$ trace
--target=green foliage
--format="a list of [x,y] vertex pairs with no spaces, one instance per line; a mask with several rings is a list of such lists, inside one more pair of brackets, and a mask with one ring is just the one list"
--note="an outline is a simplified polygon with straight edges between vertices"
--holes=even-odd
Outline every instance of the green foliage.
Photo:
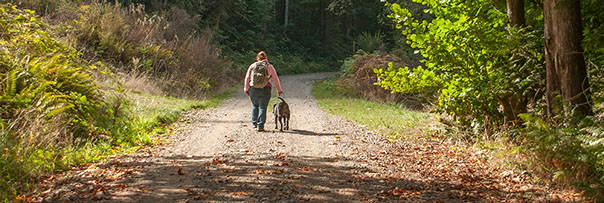
[[301,57],[293,55],[278,55],[270,57],[270,62],[274,65],[279,75],[300,74],[305,73],[325,71],[329,70],[333,70],[333,68],[327,69],[319,62],[315,61],[306,61]]
[[[523,146],[526,146],[528,151],[537,155],[531,163],[533,169],[537,171],[540,175],[544,176],[558,184],[571,184],[584,191],[590,196],[601,199],[604,195],[604,128],[601,124],[584,127],[565,125],[554,127],[550,127],[548,123],[536,117],[525,114],[521,114],[522,119],[526,121],[526,128],[520,131],[521,136],[519,140]],[[583,122],[593,122],[593,117],[588,117]]]
[[596,0],[585,0],[581,2],[581,6],[583,26],[583,36],[584,36],[582,44],[585,54],[588,63],[594,63],[590,65],[601,67],[604,66],[604,33],[604,12],[601,11],[604,10],[604,5],[600,2]]
[[497,125],[502,124],[503,114],[497,109],[503,104],[504,99],[516,94],[527,96],[536,91],[535,87],[542,83],[533,83],[543,78],[543,60],[535,41],[523,45],[526,36],[532,39],[540,37],[540,33],[527,30],[507,30],[505,26],[506,16],[495,9],[491,1],[449,1],[442,5],[440,1],[428,0],[415,1],[430,7],[424,11],[434,15],[434,19],[430,21],[415,19],[407,9],[403,9],[397,4],[390,5],[393,11],[392,18],[401,24],[397,26],[401,29],[411,47],[415,48],[425,59],[426,67],[406,68],[389,67],[375,70],[381,80],[378,84],[394,92],[422,92],[438,96],[438,105],[437,112],[451,114],[463,127],[482,128],[493,124]]
[[367,32],[363,32],[358,38],[357,40],[359,48],[360,49],[367,52],[371,53],[379,50],[383,45],[383,38],[380,32],[379,31],[374,34],[373,35]]

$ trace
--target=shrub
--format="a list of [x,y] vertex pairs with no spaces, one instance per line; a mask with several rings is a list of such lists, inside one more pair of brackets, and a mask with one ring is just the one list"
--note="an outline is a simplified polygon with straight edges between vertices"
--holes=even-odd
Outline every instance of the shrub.
[[401,66],[405,65],[402,59],[391,55],[383,54],[368,54],[360,50],[357,54],[345,60],[341,68],[341,77],[336,84],[343,90],[346,95],[358,98],[362,98],[383,103],[404,103],[412,108],[422,108],[421,104],[417,101],[421,98],[416,94],[403,94],[389,91],[384,89],[377,85],[378,79],[374,69],[384,67],[391,63]]

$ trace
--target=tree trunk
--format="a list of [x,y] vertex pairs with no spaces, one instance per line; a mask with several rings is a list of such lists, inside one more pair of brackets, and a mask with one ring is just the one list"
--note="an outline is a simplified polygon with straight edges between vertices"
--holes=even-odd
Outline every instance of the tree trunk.
[[[520,123],[519,121],[518,114],[525,113],[527,112],[528,99],[524,98],[520,90],[516,90],[509,94],[504,96],[501,100],[503,107],[504,123],[512,125],[516,125]],[[509,22],[509,27],[524,27],[526,23],[525,18],[524,0],[507,0],[507,15]]]
[[556,107],[558,102],[555,98],[557,94],[560,94],[565,102],[564,110],[572,115],[593,115],[592,109],[589,97],[589,84],[587,76],[587,71],[581,46],[582,36],[582,30],[580,4],[580,0],[544,0],[545,45],[546,57],[547,85],[547,98],[548,112],[549,116],[554,116],[557,112]]
[[289,8],[289,0],[285,0],[285,5],[284,18],[284,20],[285,18],[284,23],[285,28],[288,24],[289,16],[288,17],[289,10],[288,12]]
[[507,16],[509,21],[509,25],[512,26],[525,26],[525,21],[526,23],[525,17],[524,0],[507,0]]

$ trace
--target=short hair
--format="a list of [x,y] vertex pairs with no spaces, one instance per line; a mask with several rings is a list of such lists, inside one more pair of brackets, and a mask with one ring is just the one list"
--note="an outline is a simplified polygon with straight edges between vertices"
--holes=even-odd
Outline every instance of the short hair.
[[265,52],[263,51],[261,51],[257,54],[256,59],[257,61],[261,61],[267,59],[267,56]]

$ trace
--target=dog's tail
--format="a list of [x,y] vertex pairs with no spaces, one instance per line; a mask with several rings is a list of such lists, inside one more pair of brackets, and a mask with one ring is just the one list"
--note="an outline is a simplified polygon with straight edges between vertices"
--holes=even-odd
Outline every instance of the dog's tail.
[[277,98],[281,100],[281,101],[286,103],[284,99],[280,97]]

